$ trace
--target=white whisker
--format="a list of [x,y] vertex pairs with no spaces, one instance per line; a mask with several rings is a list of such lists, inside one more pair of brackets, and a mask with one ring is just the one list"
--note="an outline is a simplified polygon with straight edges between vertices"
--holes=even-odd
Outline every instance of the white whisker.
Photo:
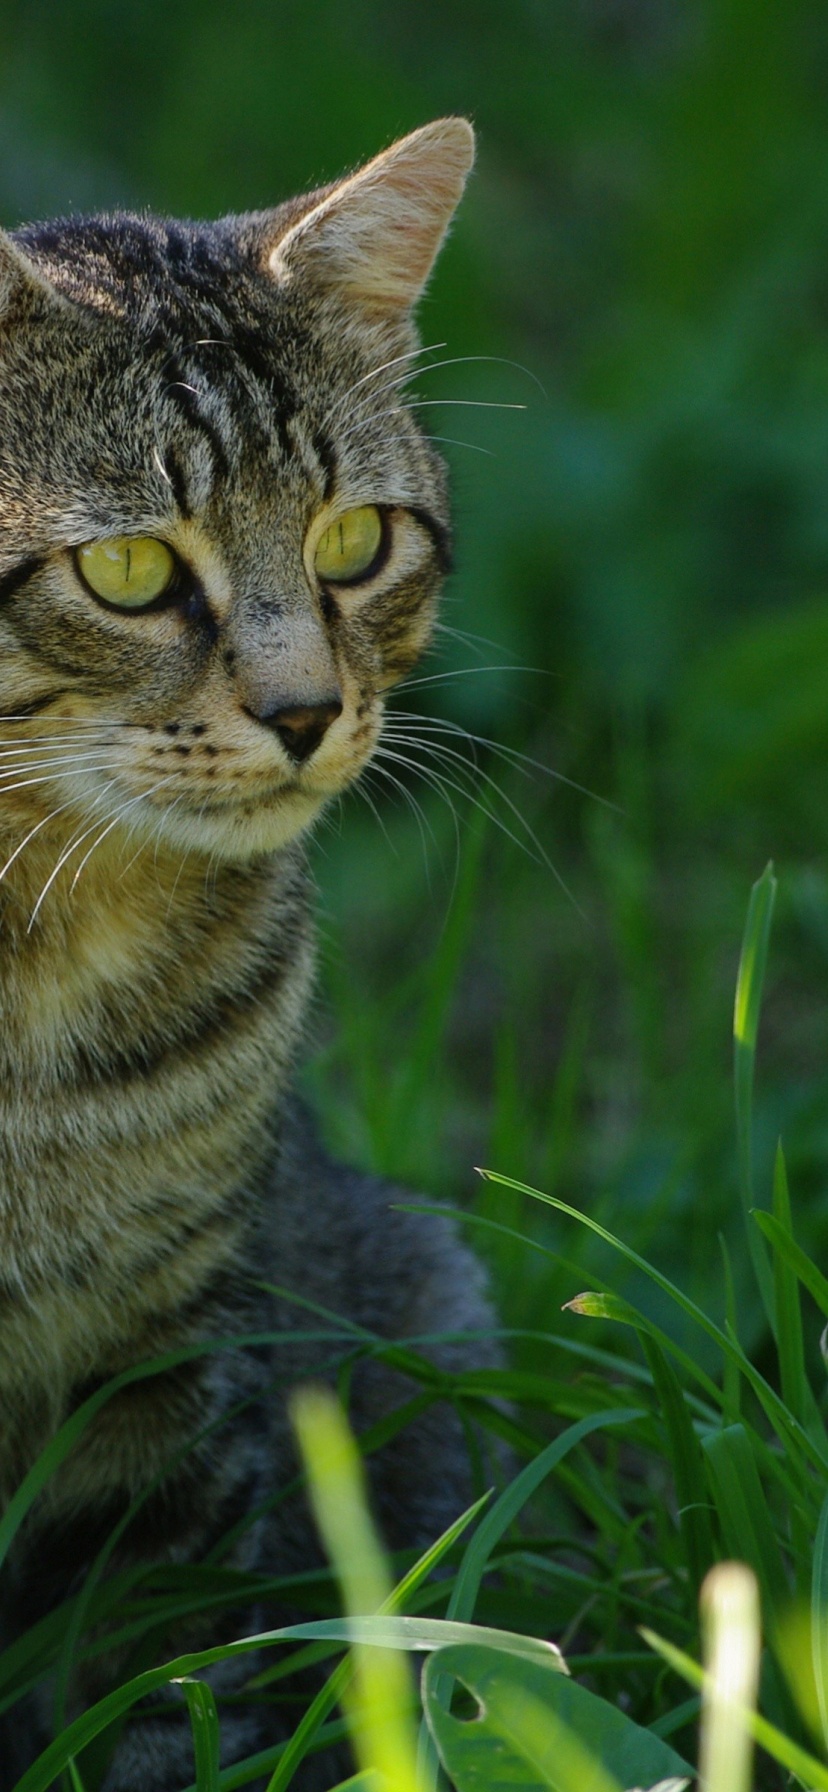
[[[27,777],[11,783],[0,781],[0,796],[19,790],[45,783],[55,782],[58,774],[52,775],[39,775],[35,777]],[[61,771],[59,775],[62,779],[84,776],[92,772],[118,770],[119,761],[101,761],[98,763],[84,766],[76,770]]]
[[23,851],[27,844],[47,825],[68,808],[73,807],[74,799],[69,799],[40,820],[29,832],[14,850],[0,870],[0,882],[5,877],[8,871]]
[[[509,663],[497,665],[483,665],[459,668],[407,679],[396,688],[400,693],[426,685],[447,682],[457,678],[490,674],[517,673],[523,675],[533,675],[550,678],[556,676],[551,671],[535,667],[518,665]],[[404,711],[388,713],[410,713]]]
[[435,399],[428,399],[408,398],[406,402],[409,407],[419,408],[444,407],[486,408],[505,409],[515,411],[524,411],[528,408],[525,402],[518,402],[451,398]]
[[456,446],[470,449],[492,458],[496,458],[495,450],[461,439],[429,434],[429,440],[444,445]]
[[[511,841],[548,870],[580,914],[584,913],[554,863],[549,857],[533,828],[516,804],[489,773],[475,763],[473,776],[491,792],[488,804],[483,803],[482,798],[457,781],[458,774],[451,776],[443,770],[440,775],[450,787],[480,809]],[[404,744],[439,760],[448,758],[473,774],[467,762],[459,753],[443,744],[431,745],[414,736],[397,737]],[[492,806],[493,797],[497,797],[507,808],[523,831],[525,838],[516,835]],[[425,777],[427,770],[411,759],[408,763],[410,769]],[[382,747],[376,749],[376,758],[382,753]],[[529,851],[528,840],[534,851]]]
[[329,421],[353,395],[361,387],[392,367],[446,347],[445,341],[431,345],[428,345],[408,351],[381,364],[371,370],[353,383],[346,391],[323,415],[320,426],[323,429]]
[[[150,728],[150,724],[129,722],[110,719],[87,718],[74,716],[59,718],[63,723],[73,728],[91,727],[96,728],[133,728],[144,731]],[[32,723],[39,725],[42,717],[48,714],[47,709],[42,711],[13,713],[0,712],[0,725],[9,722]]]
[[399,859],[399,851],[392,840],[381,816],[370,794],[366,788],[366,784],[370,773],[370,769],[379,770],[376,766],[363,772],[357,782],[351,787],[354,793],[362,798],[370,809],[395,857]]
[[[437,844],[436,836],[425,813],[411,791],[384,766],[375,764],[374,769],[378,772],[382,770],[383,775],[404,798],[413,812],[417,821],[421,837],[426,867],[428,863],[425,830],[427,829],[435,848]],[[400,757],[387,752],[383,755],[383,759],[396,759]],[[405,766],[405,761],[400,758],[399,762]]]
[[[459,629],[441,620],[437,620],[433,625],[435,633],[441,633],[470,647],[472,651],[479,652],[482,646],[501,653],[508,650],[499,642],[472,632]],[[408,688],[407,681],[398,688],[403,690]],[[470,673],[475,668],[463,668]]]
[[[374,769],[408,800],[412,801],[412,794],[403,783],[388,770],[385,760],[399,764],[403,769],[420,775],[427,786],[433,789],[445,804],[452,818],[455,841],[455,878],[459,867],[460,849],[460,824],[455,806],[441,777],[431,768],[419,767],[404,756],[396,754],[385,748],[380,748],[375,756]],[[421,805],[417,802],[416,807],[419,823],[427,879],[430,884],[427,848],[423,828],[424,822],[436,847],[436,838]]]
[[[488,363],[506,366],[522,373],[533,382],[546,400],[548,395],[540,379],[526,366],[508,358],[483,354],[454,356],[408,368],[405,372],[377,387],[373,387],[369,395],[372,401],[388,391],[401,389],[411,381],[433,371],[461,365],[476,363]],[[442,346],[437,344],[419,351],[413,351],[381,366],[351,387],[343,400],[338,401],[339,406],[362,385],[388,368],[407,360],[414,360]]]
[[[28,924],[27,932],[31,932],[45,898],[63,866],[68,859],[99,825],[98,819],[73,840],[60,856],[57,862],[39,895]],[[103,830],[84,859],[80,868],[81,870],[94,849],[121,820],[132,806],[147,799],[165,784],[173,780],[176,774],[173,773],[150,787],[149,791],[140,793],[120,808],[113,819]]]
[[453,737],[485,748],[525,775],[536,772],[569,788],[620,815],[626,813],[621,806],[555,769],[507,745],[471,732],[461,725],[447,719],[441,719],[406,711],[390,711],[386,713],[392,725],[388,730],[389,738],[394,738],[394,725],[397,719],[404,719],[433,734],[447,733]]

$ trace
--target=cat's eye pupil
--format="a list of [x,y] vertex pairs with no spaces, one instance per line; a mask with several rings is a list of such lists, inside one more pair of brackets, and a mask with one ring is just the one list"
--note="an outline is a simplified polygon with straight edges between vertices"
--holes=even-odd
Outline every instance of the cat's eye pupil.
[[106,604],[129,610],[138,610],[146,607],[170,590],[175,580],[177,565],[174,555],[164,542],[152,537],[118,538],[83,544],[75,550],[75,561],[82,580],[89,590]]
[[345,512],[324,530],[316,544],[314,555],[314,567],[318,577],[327,583],[348,584],[367,578],[375,571],[384,546],[385,529],[382,515],[376,506],[360,506]]

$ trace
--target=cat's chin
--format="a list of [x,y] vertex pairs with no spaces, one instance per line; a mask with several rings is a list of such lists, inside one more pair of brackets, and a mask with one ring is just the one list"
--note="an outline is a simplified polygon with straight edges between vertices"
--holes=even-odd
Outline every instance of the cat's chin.
[[193,853],[228,863],[243,863],[283,849],[308,830],[319,815],[327,799],[324,795],[289,790],[268,801],[253,800],[189,809],[171,805],[160,820],[155,816],[150,831],[155,839],[163,838],[167,847],[189,854]]

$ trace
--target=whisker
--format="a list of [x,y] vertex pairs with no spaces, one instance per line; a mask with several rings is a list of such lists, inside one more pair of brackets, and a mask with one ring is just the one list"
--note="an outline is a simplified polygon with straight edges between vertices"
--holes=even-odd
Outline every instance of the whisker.
[[28,923],[27,933],[31,932],[41,907],[49,891],[63,866],[71,855],[83,842],[92,833],[100,826],[100,817],[96,819],[86,830],[76,831],[70,840],[69,844],[59,857],[52,871],[44,884],[38,897]]
[[29,832],[14,850],[0,870],[0,882],[5,876],[8,871],[27,845],[45,826],[68,808],[73,806],[74,799],[70,798],[41,819]]
[[0,769],[0,782],[12,777],[35,771],[39,773],[51,768],[77,765],[91,769],[87,762],[99,759],[101,755],[111,743],[104,743],[89,752],[78,753],[68,752],[41,757],[33,762],[20,762],[15,756],[15,762]]
[[465,399],[439,399],[435,400],[407,398],[404,404],[396,405],[379,412],[372,412],[356,420],[352,426],[343,434],[342,441],[347,442],[366,428],[374,426],[386,418],[410,416],[412,409],[436,407],[457,407],[506,409],[516,411],[525,411],[528,407],[523,403]]
[[[441,773],[448,784],[489,817],[513,843],[525,851],[550,872],[582,918],[586,918],[570,889],[545,850],[531,825],[511,798],[483,768],[475,765],[475,775],[507,808],[524,831],[526,838],[522,839],[509,828],[491,804],[485,805],[481,798],[446,773]],[[409,736],[404,743],[438,759],[450,758],[466,767],[467,763],[460,754],[444,745],[434,746]],[[411,770],[419,770],[423,776],[425,771],[412,759],[409,763]],[[534,851],[530,852],[525,840],[530,841]],[[379,746],[375,751],[375,758],[383,751]]]
[[446,346],[445,341],[413,349],[380,364],[354,382],[346,391],[323,415],[320,426],[323,429],[327,423],[357,390],[389,368],[439,350]]
[[[525,374],[536,386],[544,398],[548,400],[548,395],[540,379],[525,365],[505,357],[482,354],[454,356],[426,363],[418,367],[412,367],[393,379],[372,390],[370,396],[373,400],[388,391],[402,388],[412,380],[432,371],[474,363],[486,363],[504,365]],[[392,361],[377,369],[376,374],[397,363]],[[415,359],[418,354],[415,350],[411,355],[397,358],[401,360]],[[432,351],[444,344],[420,351],[421,355]],[[352,387],[346,396],[350,396],[357,387]]]
[[[402,782],[387,770],[386,760],[399,764],[404,770],[413,770],[421,776],[426,785],[434,790],[445,804],[452,818],[455,841],[455,877],[459,866],[460,848],[460,824],[455,806],[447,792],[447,787],[441,776],[430,767],[425,768],[414,765],[410,760],[385,748],[380,748],[375,756],[376,765],[375,769],[406,797],[411,798],[412,794]],[[419,823],[427,878],[430,885],[428,859],[423,827],[424,820],[434,843],[439,849],[436,837],[421,806],[418,802],[415,809],[424,819]]]
[[[43,903],[58,874],[68,859],[99,825],[98,819],[63,851],[39,895],[28,924],[27,932],[31,932]],[[91,855],[91,853],[123,818],[130,808],[152,796],[156,791],[174,779],[177,774],[173,773],[160,780],[147,791],[139,793],[118,810],[115,816],[106,826],[82,862],[81,869]]]
[[[78,728],[125,729],[147,730],[152,726],[147,723],[138,723],[112,719],[76,717],[60,717],[61,721],[72,729]],[[27,711],[17,713],[9,712],[0,712],[0,724],[8,722],[34,723],[39,725],[43,716],[49,713],[44,710],[35,712]]]
[[471,443],[463,439],[451,438],[440,435],[436,435],[429,433],[429,440],[440,444],[467,448],[493,458],[497,457],[495,451],[479,444]]
[[[38,777],[24,778],[12,783],[0,781],[0,796],[18,790],[53,781],[55,777],[48,775],[38,775]],[[86,765],[74,771],[70,770],[60,772],[61,778],[77,777],[84,776],[91,772],[117,770],[120,762],[116,761],[112,762],[103,761],[96,764]]]
[[[153,859],[157,871],[158,860],[157,855],[162,836],[163,823],[174,809],[183,799],[183,791],[159,819],[159,824],[155,834],[155,839]],[[189,849],[182,854],[167,906],[167,920],[169,918],[181,876],[186,862],[191,856]],[[204,806],[202,802],[200,816],[203,815]]]
[[441,399],[427,399],[409,398],[406,402],[409,407],[416,408],[447,407],[485,408],[506,409],[516,411],[524,411],[528,408],[526,403],[522,402],[445,398]]
[[[469,802],[496,825],[511,840],[522,850],[528,852],[525,841],[520,841],[502,820],[475,795],[474,791],[450,777],[444,772],[436,772],[432,766],[424,766],[412,759],[389,753],[387,749],[379,748],[374,759],[390,758],[411,773],[421,778],[427,787],[435,791],[446,806],[451,816],[455,839],[455,882],[459,870],[460,856],[460,820],[456,806],[449,792],[453,790]],[[377,770],[383,769],[385,777],[391,775],[378,765]]]
[[[556,676],[551,671],[535,667],[518,665],[508,663],[497,665],[483,665],[451,669],[406,680],[397,686],[397,691],[401,693],[426,685],[447,682],[456,678],[489,674],[517,673],[523,675],[533,675],[550,678]],[[410,713],[404,711],[388,713]]]
[[138,847],[118,876],[118,881],[122,881],[143,851],[154,841],[155,845],[154,859],[157,872],[157,851],[162,835],[164,823],[167,815],[171,813],[178,804],[184,800],[185,793],[182,792],[159,817],[158,825],[149,839],[142,839],[139,843]]
[[[404,798],[415,816],[420,832],[426,866],[428,862],[424,828],[427,829],[435,849],[437,845],[436,837],[427,817],[411,791],[384,766],[383,775]],[[387,759],[400,758],[387,752],[383,757]],[[405,764],[405,760],[399,759],[400,764]],[[376,770],[381,770],[377,765]]]
[[393,739],[396,718],[409,720],[430,733],[447,733],[457,739],[466,741],[485,748],[495,754],[506,763],[528,776],[530,771],[537,772],[548,778],[569,788],[621,816],[626,813],[620,805],[585,786],[559,771],[509,746],[474,733],[452,721],[400,710],[385,712],[392,725],[388,735]]
[[[383,819],[366,787],[369,773],[366,769],[351,787],[354,793],[362,798],[370,809],[382,832],[394,856],[399,859],[399,850],[391,839]],[[378,772],[378,767],[372,768]]]
[[347,443],[363,430],[391,417],[410,418],[410,414],[405,405],[397,405],[376,413],[371,413],[356,419],[350,427],[344,431],[340,440],[343,445]]
[[[492,639],[469,631],[465,631],[438,619],[433,625],[435,633],[444,634],[470,647],[474,651],[480,651],[481,645],[501,653],[506,650],[501,643]],[[407,682],[398,687],[402,690],[408,688]],[[467,672],[474,668],[465,668]]]
[[[73,876],[69,892],[72,893],[84,868],[95,849],[112,830],[123,818],[130,804],[120,808],[113,819],[109,821],[82,859]],[[36,914],[36,910],[31,919],[34,921]],[[139,799],[131,799],[135,801]]]
[[[52,752],[58,746],[88,746],[91,736],[87,735],[77,735],[55,736],[41,742],[28,742],[16,744],[0,739],[0,760],[18,758],[27,754],[42,754]],[[97,744],[95,750],[99,750],[103,746],[116,744],[105,739]]]

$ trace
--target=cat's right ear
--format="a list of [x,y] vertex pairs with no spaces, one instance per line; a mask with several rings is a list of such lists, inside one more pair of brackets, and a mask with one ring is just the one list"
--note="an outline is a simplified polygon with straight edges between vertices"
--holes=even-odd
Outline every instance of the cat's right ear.
[[26,314],[33,304],[50,304],[65,310],[67,302],[7,233],[0,229],[0,331],[11,326],[20,317]]
[[373,311],[407,312],[416,302],[426,283],[474,161],[474,134],[467,119],[451,116],[429,124],[397,142],[350,177],[312,197],[308,210],[284,222],[276,239],[263,243],[265,264],[272,276],[284,284],[305,280]]

